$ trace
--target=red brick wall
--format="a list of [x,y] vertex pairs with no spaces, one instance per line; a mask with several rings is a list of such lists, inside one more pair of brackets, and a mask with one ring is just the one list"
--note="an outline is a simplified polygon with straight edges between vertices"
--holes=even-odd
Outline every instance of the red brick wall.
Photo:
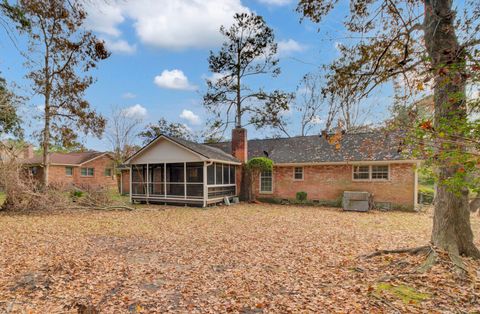
[[121,172],[122,191],[120,192],[123,194],[129,194],[130,192],[130,170],[128,169],[123,169]]
[[344,191],[365,191],[373,193],[375,202],[389,202],[395,205],[400,205],[411,208],[414,202],[415,177],[413,164],[390,164],[390,179],[386,181],[352,181],[352,165],[314,166],[304,166],[304,177],[303,181],[295,181],[293,177],[294,167],[274,167],[273,178],[273,193],[267,194],[259,194],[259,181],[257,178],[254,183],[254,191],[258,197],[295,198],[297,192],[302,191],[307,192],[309,200],[335,200],[341,197]]
[[238,159],[239,161],[244,162],[247,160],[248,156],[247,130],[242,128],[236,128],[232,130],[232,155]]
[[[66,166],[50,165],[49,181],[68,185],[68,184],[97,186],[108,187],[112,188],[117,187],[117,183],[113,161],[109,156],[103,156],[86,163],[80,167],[73,167],[73,176],[66,176]],[[94,177],[87,177],[81,176],[81,168],[94,168]],[[105,176],[105,168],[109,168],[112,169],[112,176]]]

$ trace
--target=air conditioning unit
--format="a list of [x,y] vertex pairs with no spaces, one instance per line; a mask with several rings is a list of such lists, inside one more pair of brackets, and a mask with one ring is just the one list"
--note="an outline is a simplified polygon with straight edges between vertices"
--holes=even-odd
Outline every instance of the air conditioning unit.
[[348,191],[344,191],[342,202],[342,206],[344,210],[349,211],[359,211],[364,212],[368,211],[371,207],[372,202],[371,201],[371,196],[369,192]]

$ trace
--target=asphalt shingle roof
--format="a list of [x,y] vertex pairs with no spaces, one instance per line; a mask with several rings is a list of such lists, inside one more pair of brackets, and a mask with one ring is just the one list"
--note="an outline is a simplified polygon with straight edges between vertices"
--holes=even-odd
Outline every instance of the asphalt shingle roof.
[[[378,161],[405,160],[409,158],[402,154],[400,145],[401,137],[395,134],[382,132],[375,132],[348,134],[343,134],[340,143],[340,147],[337,149],[335,144],[329,143],[325,138],[318,135],[286,138],[264,139],[256,139],[248,141],[248,158],[267,156],[276,163],[310,163],[333,162],[360,161]],[[231,153],[231,142],[221,142],[223,143],[207,144],[213,147],[219,148],[225,152]]]
[[[89,151],[90,152],[68,153],[50,153],[50,163],[53,164],[78,165],[79,165],[94,158],[104,154],[103,152]],[[29,159],[24,159],[22,162],[25,164],[42,164],[42,156],[36,156]]]
[[217,160],[235,162],[239,162],[239,160],[234,157],[228,152],[224,151],[217,147],[212,146],[194,142],[183,139],[166,136],[172,140],[186,147],[191,150],[208,158]]

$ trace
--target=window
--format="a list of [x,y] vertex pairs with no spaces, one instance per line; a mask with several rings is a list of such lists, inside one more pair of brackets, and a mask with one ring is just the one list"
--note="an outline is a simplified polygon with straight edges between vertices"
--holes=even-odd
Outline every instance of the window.
[[105,168],[104,176],[105,175],[107,177],[111,177],[112,175],[112,169],[110,168]]
[[353,179],[356,180],[368,180],[369,178],[369,166],[354,166],[353,169]]
[[366,165],[361,166],[353,166],[353,180],[389,180],[389,165],[372,165],[370,166]]
[[73,167],[65,167],[66,176],[72,176],[73,174]]
[[378,166],[371,166],[371,176],[372,180],[388,180],[389,178],[389,170],[388,165],[382,165]]
[[303,167],[295,167],[294,170],[294,179],[297,180],[303,180]]
[[38,173],[38,167],[34,166],[35,167],[30,167],[30,174],[34,176],[36,176]]
[[81,168],[81,176],[89,177],[93,177],[94,175],[94,168]]
[[263,193],[269,193],[273,192],[272,171],[265,171],[261,173],[260,178],[260,192]]

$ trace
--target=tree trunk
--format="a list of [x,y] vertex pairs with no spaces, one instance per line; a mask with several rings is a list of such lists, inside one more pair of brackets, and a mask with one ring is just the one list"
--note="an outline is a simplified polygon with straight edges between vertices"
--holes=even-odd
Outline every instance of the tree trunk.
[[50,121],[49,108],[48,104],[46,104],[45,109],[45,117],[42,143],[43,153],[42,157],[43,171],[43,176],[42,180],[45,187],[48,186],[49,182],[49,170],[50,158],[49,153],[50,131]]
[[[436,129],[446,127],[453,131],[452,135],[461,134],[458,121],[466,121],[466,107],[464,66],[465,54],[458,42],[454,26],[455,14],[452,10],[452,0],[424,0],[425,6],[425,17],[424,24],[426,48],[431,59],[432,69],[435,77],[434,84],[435,124]],[[438,174],[438,183],[436,187],[436,193],[433,223],[432,240],[434,245],[454,255],[462,255],[480,258],[480,253],[473,243],[473,235],[470,223],[470,216],[468,202],[468,192],[466,188],[460,194],[450,190],[448,186],[441,182],[452,177],[459,169],[460,165],[452,165],[447,161],[442,160],[436,170]],[[465,148],[451,145],[447,147],[443,145],[441,149],[456,150],[460,152]]]

